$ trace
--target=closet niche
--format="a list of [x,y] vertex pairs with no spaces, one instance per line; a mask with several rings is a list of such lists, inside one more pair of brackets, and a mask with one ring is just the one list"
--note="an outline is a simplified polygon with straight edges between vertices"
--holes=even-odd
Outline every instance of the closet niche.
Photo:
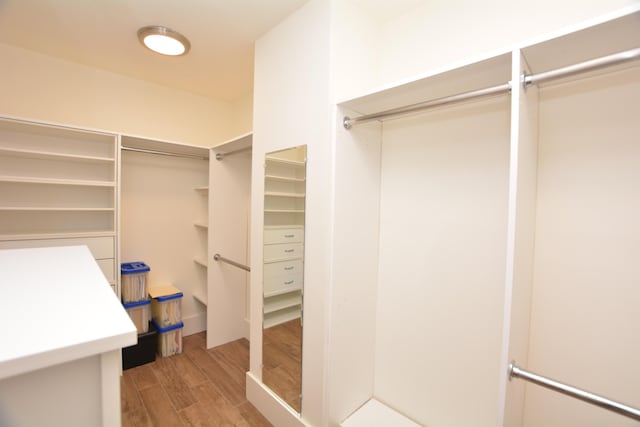
[[302,332],[304,248],[304,233],[306,177],[306,146],[300,146],[266,154],[265,162],[263,282],[263,382],[297,412],[301,411]]
[[[630,425],[623,417],[520,380],[508,381],[509,361],[532,371],[637,407],[640,401],[634,389],[640,379],[636,361],[640,350],[637,338],[638,264],[640,177],[638,173],[640,72],[638,49],[640,11],[562,36],[454,68],[340,104],[337,122],[331,324],[336,325],[330,335],[330,422],[337,425],[373,397],[421,425],[448,426]],[[503,88],[508,81],[512,89],[489,98],[477,96],[488,88]],[[392,115],[400,109],[414,113],[419,102],[430,105],[418,115]]]

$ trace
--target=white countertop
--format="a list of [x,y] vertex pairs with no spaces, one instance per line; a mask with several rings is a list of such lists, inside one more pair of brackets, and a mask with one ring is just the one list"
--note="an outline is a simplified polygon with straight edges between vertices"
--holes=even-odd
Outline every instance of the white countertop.
[[132,345],[137,342],[137,330],[86,246],[0,250],[0,379]]

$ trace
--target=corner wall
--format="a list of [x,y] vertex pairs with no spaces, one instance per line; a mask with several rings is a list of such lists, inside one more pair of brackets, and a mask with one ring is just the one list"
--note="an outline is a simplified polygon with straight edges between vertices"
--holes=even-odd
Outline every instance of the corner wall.
[[[331,215],[331,176],[332,136],[330,97],[330,3],[325,0],[311,0],[257,41],[255,51],[254,129],[253,141],[251,223],[251,370],[249,378],[261,380],[262,348],[262,292],[264,160],[265,153],[300,145],[307,144],[307,176],[305,234],[303,359],[302,376],[302,421],[285,413],[286,424],[279,421],[276,425],[299,425],[304,422],[314,426],[326,426],[325,399],[326,327],[326,306],[329,276],[329,251]],[[263,413],[271,413],[267,408],[280,407],[280,402],[267,394],[263,394],[263,400],[251,400]],[[246,389],[259,390],[252,382]]]

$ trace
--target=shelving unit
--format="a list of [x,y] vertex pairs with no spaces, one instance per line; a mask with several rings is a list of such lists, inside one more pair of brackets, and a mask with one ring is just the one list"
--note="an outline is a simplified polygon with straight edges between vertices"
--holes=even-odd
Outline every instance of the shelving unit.
[[[116,247],[117,221],[116,181],[117,173],[117,135],[0,117],[0,233],[0,248],[11,248],[41,246],[63,246],[73,244],[88,244],[114,290],[118,294],[117,274],[115,270],[117,255]],[[95,247],[96,239],[99,243],[100,251]]]
[[[204,280],[194,289],[193,294],[194,299],[205,306],[207,306],[208,299],[207,284],[207,279],[208,275],[207,271],[208,267],[207,257],[208,251],[208,232],[209,228],[207,219],[204,221],[195,221],[194,226],[198,229],[200,246],[197,255],[194,256],[194,261],[203,271]],[[202,205],[199,213],[204,218],[208,218],[208,214],[209,186],[200,186],[193,189],[202,197]]]
[[264,241],[264,267],[263,290],[264,294],[263,315],[263,327],[268,328],[301,317],[303,288],[304,219],[305,207],[306,169],[306,151],[299,147],[293,149],[267,155],[265,163],[264,222],[265,226]]
[[[357,117],[513,82],[508,94],[434,108],[381,123],[373,121],[337,131],[333,232],[332,324],[340,331],[329,342],[333,400],[355,412],[368,392],[423,425],[491,425],[552,425],[627,425],[629,420],[540,387],[509,381],[506,368],[512,359],[539,372],[575,384],[588,384],[591,389],[637,407],[640,401],[634,390],[640,376],[634,362],[640,352],[635,329],[638,265],[635,255],[640,234],[637,217],[640,188],[638,131],[640,67],[637,60],[571,76],[557,70],[583,69],[582,64],[638,48],[640,11],[570,33],[566,35],[447,70],[342,103],[341,116]],[[550,73],[564,77],[522,87],[523,73],[532,78]],[[473,409],[459,412],[459,401],[473,402]],[[474,366],[472,374],[460,376],[460,366]],[[341,421],[349,412],[345,411],[332,416]],[[412,328],[420,333],[397,333]],[[353,346],[354,335],[363,346]]]
[[248,314],[250,287],[249,282],[252,274],[232,265],[212,260],[216,253],[244,265],[251,266],[250,235],[249,227],[251,192],[251,175],[253,134],[249,132],[229,139],[211,148],[210,160],[208,222],[209,226],[208,255],[209,262],[207,288],[203,295],[207,301],[207,347],[211,348],[241,338],[249,338],[249,312]]

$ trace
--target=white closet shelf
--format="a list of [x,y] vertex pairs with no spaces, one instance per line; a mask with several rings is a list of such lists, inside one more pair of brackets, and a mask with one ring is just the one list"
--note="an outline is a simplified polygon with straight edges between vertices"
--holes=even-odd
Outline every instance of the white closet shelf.
[[5,154],[17,157],[21,157],[37,159],[52,159],[69,160],[94,163],[110,163],[115,162],[115,158],[74,154],[69,154],[36,150],[18,149],[14,148],[0,147],[0,154]]
[[194,221],[194,226],[201,228],[208,229],[208,224],[206,222],[198,221]]
[[192,294],[194,298],[195,299],[204,305],[207,306],[207,294],[206,290],[198,289],[192,293]]
[[9,176],[0,176],[0,182],[8,182],[19,183],[36,184],[59,185],[80,186],[103,187],[115,187],[115,181],[109,181],[85,180],[72,179],[50,178],[31,177]]
[[102,207],[24,207],[14,206],[4,207],[0,206],[0,211],[25,211],[44,212],[48,211],[55,212],[66,212],[64,211],[73,212],[112,212],[116,210],[114,208]]
[[285,159],[270,157],[266,157],[266,161],[270,163],[286,165],[293,166],[301,167],[305,167],[307,162],[303,161],[298,161]]
[[303,198],[305,197],[305,193],[301,193],[281,192],[277,192],[267,191],[263,194],[266,196],[280,197],[297,198]]
[[296,292],[297,293],[301,292],[301,288],[293,288],[291,289],[281,290],[270,292],[264,294],[264,298],[269,298],[273,297],[287,294]]
[[301,314],[299,308],[292,309],[275,312],[270,314],[264,318],[264,328],[268,328],[274,326],[293,320],[301,318]]
[[304,178],[297,178],[285,176],[273,175],[265,175],[265,179],[274,181],[293,182],[299,182],[301,183],[306,181],[306,179]]
[[265,305],[264,310],[264,314],[269,314],[277,312],[283,310],[296,307],[294,308],[300,309],[302,304],[300,298],[296,298],[298,299],[296,302],[292,301],[281,301],[275,304]]
[[115,237],[116,233],[113,231],[94,231],[90,232],[79,232],[57,233],[42,233],[20,234],[0,234],[0,241],[25,240],[55,239],[70,238],[104,237]]
[[303,213],[305,212],[304,209],[300,210],[301,209],[265,209],[264,212],[267,213]]
[[193,260],[195,263],[205,268],[208,268],[207,260],[200,257],[195,257]]

